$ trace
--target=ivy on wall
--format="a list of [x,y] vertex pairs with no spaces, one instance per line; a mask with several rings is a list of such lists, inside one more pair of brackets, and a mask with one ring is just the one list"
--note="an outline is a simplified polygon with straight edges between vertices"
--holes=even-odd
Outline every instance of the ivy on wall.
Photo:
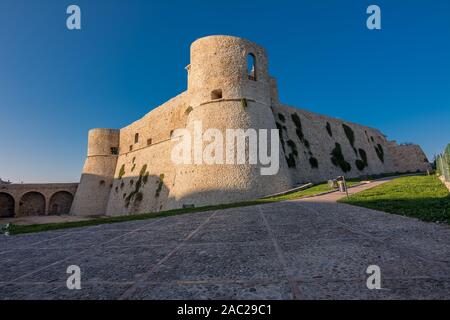
[[318,168],[318,161],[315,157],[311,157],[310,156],[309,161],[311,168]]
[[125,164],[122,164],[121,169],[120,167],[118,178],[121,179],[125,174]]
[[327,122],[326,125],[326,129],[328,133],[328,134],[331,138],[333,136],[331,126],[329,122]]
[[298,150],[296,145],[294,141],[290,140],[288,140],[287,143],[287,145],[291,148],[292,152],[295,156],[298,156]]
[[362,149],[358,149],[359,154],[361,158],[362,159],[357,159],[355,162],[356,167],[361,171],[368,166],[368,161],[366,151]]
[[185,114],[188,115],[193,111],[193,110],[192,106],[190,106],[185,110]]
[[283,127],[280,123],[276,122],[277,129],[279,130],[279,137],[282,147],[283,150],[286,155],[285,144],[283,134]]
[[340,144],[336,142],[335,147],[332,151],[330,155],[331,155],[331,162],[336,166],[340,167],[343,172],[349,172],[351,169],[351,165],[345,159],[342,153],[342,149]]
[[157,199],[160,195],[160,193],[162,190],[164,178],[164,174],[160,174],[159,179],[156,183],[158,184],[157,188],[155,192],[155,196]]
[[[149,173],[147,171],[147,166],[148,165],[144,164],[140,171],[138,179],[134,185],[134,190],[129,194],[125,197],[125,206],[127,209],[132,201],[135,204],[143,200],[143,195],[141,191],[140,190],[147,182]],[[133,185],[132,180],[130,180],[130,184]]]
[[382,144],[376,144],[378,145],[374,146],[376,153],[381,162],[384,163],[384,151],[382,146],[380,145]]
[[352,128],[345,124],[342,124],[342,126],[344,130],[346,136],[349,141],[350,144],[355,152],[356,155],[357,153],[357,151],[354,144],[355,144],[355,137],[354,132]]

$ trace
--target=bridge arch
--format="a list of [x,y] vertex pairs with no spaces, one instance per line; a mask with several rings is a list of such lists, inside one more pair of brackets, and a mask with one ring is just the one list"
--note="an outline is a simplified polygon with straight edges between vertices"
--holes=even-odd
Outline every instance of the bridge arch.
[[21,198],[19,204],[19,216],[28,216],[45,215],[46,211],[46,200],[43,194],[35,191],[31,191],[24,194]]
[[4,192],[0,192],[0,218],[2,218],[13,217],[15,213],[15,202],[14,197],[9,194]]
[[74,197],[70,192],[66,191],[58,191],[51,196],[49,203],[49,214],[52,215],[60,215],[69,214],[70,210]]

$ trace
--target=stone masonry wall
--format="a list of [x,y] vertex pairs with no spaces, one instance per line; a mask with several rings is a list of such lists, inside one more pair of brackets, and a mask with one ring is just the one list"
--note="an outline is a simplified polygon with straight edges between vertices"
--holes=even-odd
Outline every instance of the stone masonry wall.
[[[419,146],[397,146],[395,142],[389,142],[379,130],[284,105],[279,102],[276,80],[268,74],[268,59],[264,48],[244,39],[227,36],[210,36],[195,41],[191,47],[191,63],[188,67],[188,90],[153,110],[139,120],[120,130],[97,129],[90,134],[88,156],[72,210],[72,214],[119,215],[167,210],[187,206],[200,206],[248,200],[283,191],[302,183],[323,181],[343,175],[349,178],[384,173],[426,170],[428,164]],[[174,165],[171,159],[171,152],[177,141],[170,140],[174,129],[186,128],[192,134],[195,121],[202,121],[203,131],[210,128],[219,130],[225,137],[225,129],[280,129],[280,170],[276,176],[261,176],[260,165],[194,164]],[[254,75],[249,74],[247,60],[249,56],[255,57]],[[119,154],[112,154],[112,148],[117,146]]]

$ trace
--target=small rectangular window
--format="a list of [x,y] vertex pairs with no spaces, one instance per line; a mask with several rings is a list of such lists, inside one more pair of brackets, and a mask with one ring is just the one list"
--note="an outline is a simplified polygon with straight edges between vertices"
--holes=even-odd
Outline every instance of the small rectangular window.
[[218,90],[213,90],[211,93],[211,100],[223,99],[222,98],[222,90],[220,89],[216,89]]
[[148,139],[147,140],[147,144],[149,147],[152,143],[152,139],[150,138]]
[[118,155],[119,151],[118,153],[118,148],[116,147],[111,147],[111,154],[114,155]]
[[139,141],[139,135],[137,132],[135,135],[134,143],[138,143]]
[[133,149],[133,145],[130,145],[129,147],[129,151],[132,151]]

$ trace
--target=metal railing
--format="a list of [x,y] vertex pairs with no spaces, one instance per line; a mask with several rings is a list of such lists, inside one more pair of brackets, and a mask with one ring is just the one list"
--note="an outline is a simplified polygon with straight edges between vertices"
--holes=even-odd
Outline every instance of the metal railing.
[[436,170],[439,176],[443,176],[446,181],[450,183],[450,144],[449,144],[444,151],[444,152],[436,157]]

